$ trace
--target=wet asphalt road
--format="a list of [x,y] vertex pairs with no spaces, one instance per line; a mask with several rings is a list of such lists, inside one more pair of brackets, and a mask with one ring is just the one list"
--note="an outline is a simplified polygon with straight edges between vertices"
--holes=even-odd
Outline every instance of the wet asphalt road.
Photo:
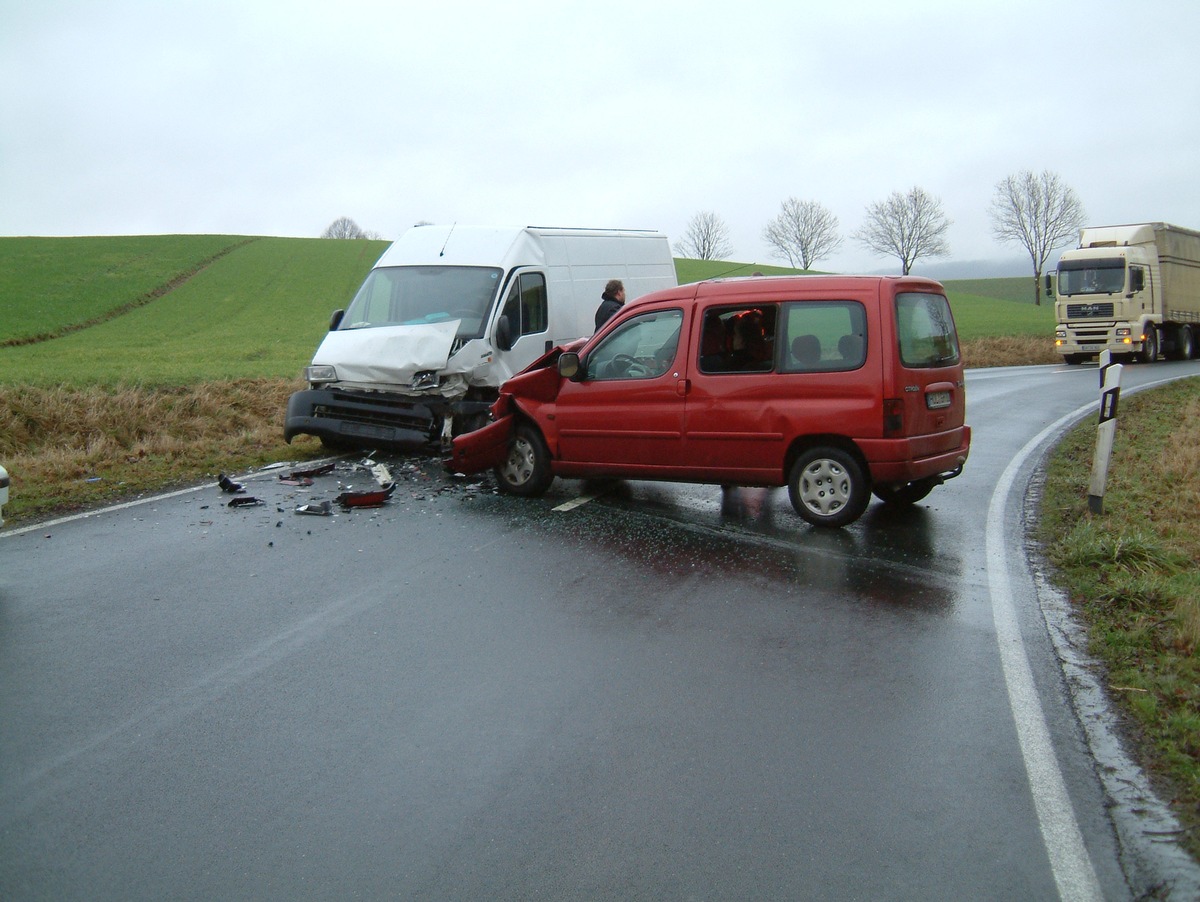
[[[5,534],[0,543],[0,899],[970,899],[1131,898],[1162,880],[1188,880],[1128,846],[1071,699],[1024,557],[1025,490],[1050,433],[1097,398],[1096,368],[1043,367],[969,374],[968,413],[976,434],[966,473],[900,516],[876,504],[848,530],[812,531],[790,510],[785,491],[560,480],[536,502],[495,495],[490,480],[447,479],[431,458],[382,455],[398,485],[385,507],[305,517],[294,508],[374,483],[349,460],[310,487],[284,486],[277,471],[253,475],[246,487],[266,504],[232,510],[214,485],[93,516]],[[1126,386],[1200,371],[1200,363],[1126,367]]]

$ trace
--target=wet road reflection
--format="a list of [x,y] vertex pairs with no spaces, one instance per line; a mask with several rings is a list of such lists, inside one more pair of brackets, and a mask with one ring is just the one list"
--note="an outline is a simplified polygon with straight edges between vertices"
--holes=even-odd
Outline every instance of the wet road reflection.
[[[582,543],[611,555],[614,568],[638,568],[659,579],[697,576],[747,582],[763,593],[790,593],[806,588],[836,596],[840,605],[876,605],[883,609],[946,614],[953,609],[958,578],[956,558],[935,553],[936,517],[919,506],[898,512],[876,504],[850,529],[824,530],[811,528],[793,512],[785,489],[675,485],[622,481],[580,483],[560,480],[552,497],[536,502],[483,493],[474,507],[515,516],[567,543]],[[575,493],[598,494],[597,501],[561,514],[551,509]]]

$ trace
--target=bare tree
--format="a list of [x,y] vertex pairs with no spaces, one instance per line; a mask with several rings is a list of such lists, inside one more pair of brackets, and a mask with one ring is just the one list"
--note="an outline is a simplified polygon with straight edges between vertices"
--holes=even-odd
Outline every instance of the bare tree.
[[839,222],[836,216],[817,201],[801,201],[793,197],[782,202],[780,214],[768,223],[763,232],[763,239],[773,248],[776,255],[785,258],[793,268],[808,270],[814,262],[835,252],[842,244],[842,237],[838,234]]
[[1041,279],[1046,261],[1054,249],[1071,241],[1077,234],[1085,219],[1084,209],[1075,191],[1062,182],[1057,174],[1044,169],[1038,176],[1027,169],[997,182],[990,212],[993,234],[999,241],[1020,243],[1028,252],[1033,262],[1036,306],[1041,303]]
[[685,231],[683,239],[678,242],[676,249],[682,256],[702,260],[717,260],[727,258],[732,252],[728,228],[722,219],[714,212],[699,212],[692,217]]
[[951,223],[943,211],[940,200],[919,187],[914,187],[906,193],[894,192],[885,200],[868,205],[866,212],[866,221],[852,236],[867,248],[883,255],[899,257],[902,267],[902,274],[907,275],[918,258],[948,256],[949,248],[945,235]]
[[331,223],[322,234],[321,238],[346,239],[355,239],[368,237],[366,233],[360,228],[354,220],[343,216]]

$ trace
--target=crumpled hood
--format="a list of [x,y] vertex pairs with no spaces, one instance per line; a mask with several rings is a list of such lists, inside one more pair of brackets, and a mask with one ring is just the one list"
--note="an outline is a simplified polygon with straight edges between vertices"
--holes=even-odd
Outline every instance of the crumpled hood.
[[460,320],[452,320],[434,324],[390,326],[329,332],[318,348],[312,360],[312,365],[333,365],[341,382],[407,385],[416,372],[427,370],[445,371]]

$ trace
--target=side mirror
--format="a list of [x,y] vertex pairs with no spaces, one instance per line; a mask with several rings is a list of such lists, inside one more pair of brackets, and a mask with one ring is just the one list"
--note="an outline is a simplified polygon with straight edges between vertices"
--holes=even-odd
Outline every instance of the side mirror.
[[500,350],[505,351],[511,350],[513,343],[509,321],[507,315],[501,315],[497,320],[495,338],[496,345]]
[[336,309],[331,316],[329,326],[329,331],[334,331],[337,329],[344,317],[345,309]]
[[582,369],[579,355],[575,352],[563,352],[558,359],[558,372],[562,376],[573,381],[579,381],[582,377]]
[[1047,295],[1052,294],[1052,277],[1048,272],[1044,277],[1044,290]]

